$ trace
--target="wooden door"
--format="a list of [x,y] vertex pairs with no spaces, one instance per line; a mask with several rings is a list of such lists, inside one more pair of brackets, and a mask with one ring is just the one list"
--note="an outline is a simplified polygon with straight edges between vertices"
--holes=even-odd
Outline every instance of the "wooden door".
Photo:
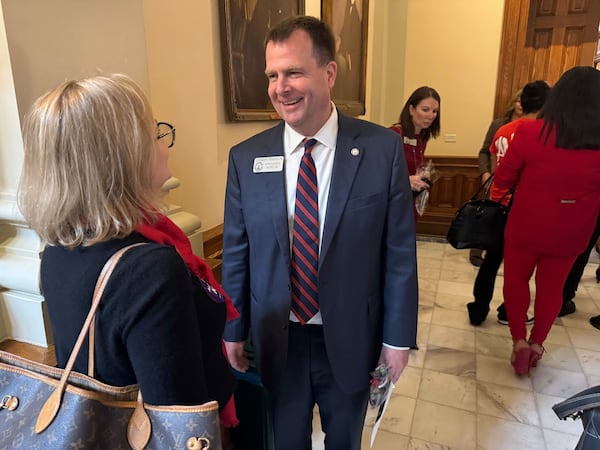
[[501,116],[513,93],[529,82],[539,79],[546,80],[550,85],[554,84],[565,70],[577,65],[586,65],[593,66],[598,40],[598,28],[600,20],[600,0],[505,0],[505,7],[495,103],[495,117]]

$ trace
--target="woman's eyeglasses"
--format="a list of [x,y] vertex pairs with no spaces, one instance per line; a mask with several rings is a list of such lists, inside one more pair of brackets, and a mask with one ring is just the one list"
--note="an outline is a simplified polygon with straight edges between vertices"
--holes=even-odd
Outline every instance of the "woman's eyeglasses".
[[157,127],[158,131],[157,140],[165,138],[165,143],[167,144],[167,148],[173,147],[175,140],[176,133],[176,129],[170,124],[166,122],[157,122]]

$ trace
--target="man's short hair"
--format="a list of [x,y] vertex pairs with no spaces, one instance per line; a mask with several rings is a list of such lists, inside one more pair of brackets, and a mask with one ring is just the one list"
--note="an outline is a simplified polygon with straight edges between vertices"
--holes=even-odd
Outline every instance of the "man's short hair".
[[319,66],[324,66],[335,59],[335,39],[329,25],[317,18],[310,16],[293,16],[283,21],[269,30],[265,40],[265,46],[270,42],[281,42],[287,40],[295,30],[301,30],[305,31],[311,39],[313,44],[313,53]]

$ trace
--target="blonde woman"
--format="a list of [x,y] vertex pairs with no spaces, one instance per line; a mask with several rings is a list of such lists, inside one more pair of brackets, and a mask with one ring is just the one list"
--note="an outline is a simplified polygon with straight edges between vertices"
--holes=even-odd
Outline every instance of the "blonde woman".
[[[161,186],[169,177],[168,156],[175,139],[175,128],[164,122],[156,122],[149,102],[141,89],[126,75],[112,74],[65,82],[39,98],[26,118],[23,129],[25,158],[19,193],[19,205],[29,224],[47,244],[41,260],[41,284],[53,330],[58,367],[64,367],[90,307],[94,287],[101,268],[114,252],[130,244],[145,243],[126,252],[108,283],[97,316],[95,356],[97,380],[116,386],[139,384],[146,402],[159,405],[180,404],[199,404],[216,399],[222,408],[229,404],[222,416],[225,426],[236,422],[231,404],[233,381],[229,365],[223,354],[221,339],[226,318],[235,316],[235,312],[204,261],[194,255],[187,237],[161,212]],[[76,371],[87,372],[87,349],[84,345],[75,366]]]

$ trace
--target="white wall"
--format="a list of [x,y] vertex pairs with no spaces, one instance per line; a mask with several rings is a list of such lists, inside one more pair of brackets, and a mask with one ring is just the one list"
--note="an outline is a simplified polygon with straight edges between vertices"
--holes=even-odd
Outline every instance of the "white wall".
[[[26,227],[16,207],[16,193],[23,157],[20,122],[36,97],[67,79],[78,78],[100,72],[125,72],[132,76],[147,92],[149,87],[146,57],[146,44],[142,10],[142,0],[129,0],[125,2],[117,0],[88,1],[66,0],[3,0],[0,6],[0,120],[2,127],[0,141],[0,340],[8,337],[21,341],[47,346],[51,339],[42,296],[39,291],[39,255],[42,245],[36,233]],[[193,229],[199,227],[199,220],[173,208],[180,218]]]
[[[225,109],[222,58],[220,45],[221,35],[219,19],[220,1],[179,0],[175,8],[165,8],[162,0],[144,0],[144,9],[150,88],[155,112],[162,120],[171,121],[177,128],[177,142],[170,159],[170,166],[175,176],[181,180],[181,187],[170,194],[170,200],[202,218],[203,229],[222,223],[228,153],[232,146],[260,131],[273,126],[276,122],[228,122]],[[320,15],[320,0],[305,0],[306,14]]]
[[170,158],[170,165],[173,173],[181,182],[181,187],[169,195],[172,202],[182,205],[187,210],[201,217],[204,229],[222,222],[223,202],[228,151],[231,145],[273,124],[264,122],[229,124],[226,120],[223,93],[219,24],[219,13],[216,2],[189,0],[178,1],[176,8],[165,8],[162,0],[145,0],[144,5],[144,19],[146,35],[150,89],[155,113],[160,119],[173,123],[177,129],[177,141]]
[[124,72],[133,77],[143,88],[148,89],[145,32],[142,17],[142,0],[104,0],[100,1],[60,0],[2,0],[6,30],[20,114],[24,115],[37,97],[66,79],[79,78],[101,72]]
[[0,199],[9,195],[14,196],[17,185],[17,178],[14,174],[20,172],[22,163],[22,141],[20,131],[20,124],[17,105],[17,101],[8,45],[3,17],[2,3],[0,5],[0,122],[2,129],[0,136]]
[[[439,91],[442,101],[441,136],[428,144],[427,153],[431,155],[465,155],[476,156],[493,115],[493,110],[503,15],[504,0],[475,1],[471,0],[408,0],[406,27],[406,41],[404,95],[405,100],[418,86],[429,85]],[[456,135],[456,143],[444,143],[444,136],[448,133]],[[399,112],[403,103],[398,105]]]
[[369,20],[367,66],[367,97],[365,118],[385,126],[389,126],[396,122],[401,108],[404,103],[404,86],[407,67],[405,63],[405,58],[407,39],[406,30],[408,15],[408,0],[390,0],[388,1],[370,1],[369,6]]

